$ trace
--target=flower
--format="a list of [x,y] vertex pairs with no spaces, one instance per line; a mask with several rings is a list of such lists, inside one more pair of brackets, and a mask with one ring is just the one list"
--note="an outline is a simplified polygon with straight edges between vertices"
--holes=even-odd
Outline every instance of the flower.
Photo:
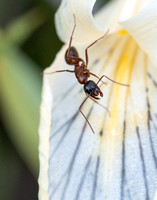
[[93,18],[92,11],[95,0],[63,0],[61,5],[56,15],[56,22],[57,32],[61,40],[66,43],[57,55],[55,60],[47,71],[50,72],[62,69],[72,69],[73,67],[66,64],[64,58],[65,52],[68,46],[70,36],[74,25],[73,14],[75,14],[76,20],[76,28],[72,43],[79,50],[80,57],[84,59],[84,49],[91,43],[103,35],[109,27],[110,33],[103,39],[91,47],[88,52],[89,56],[89,63],[88,68],[94,73],[99,76],[104,74],[117,81],[123,83],[130,83],[130,88],[122,86],[110,82],[107,86],[101,86],[104,96],[101,101],[103,105],[107,106],[111,113],[111,117],[108,116],[107,112],[90,100],[88,100],[82,109],[97,133],[93,135],[85,120],[78,111],[79,106],[85,97],[81,86],[76,80],[75,76],[70,73],[58,73],[44,77],[44,81],[41,110],[40,135],[40,144],[39,149],[40,157],[39,196],[40,200],[52,199],[59,200],[89,200],[111,200],[126,199],[142,200],[147,199],[154,200],[157,193],[157,108],[156,100],[157,96],[157,1],[152,1],[146,0],[140,1],[118,0],[110,3],[99,11]]

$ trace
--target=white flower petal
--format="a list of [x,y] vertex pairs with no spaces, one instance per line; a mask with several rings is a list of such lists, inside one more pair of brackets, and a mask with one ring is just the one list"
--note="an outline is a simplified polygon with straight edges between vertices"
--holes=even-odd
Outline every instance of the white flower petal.
[[[46,125],[48,130],[44,130],[40,127],[40,134],[46,137],[41,139],[49,142],[49,153],[46,149],[46,154],[45,164],[41,163],[47,179],[47,195],[49,199],[66,200],[72,199],[81,200],[89,200],[93,199],[97,200],[130,199],[138,200],[149,199],[153,199],[155,195],[155,191],[157,187],[157,168],[156,164],[157,150],[155,143],[157,139],[156,130],[156,126],[157,106],[155,102],[157,98],[156,93],[157,88],[156,83],[157,70],[151,64],[147,59],[147,57],[137,46],[134,40],[127,36],[118,36],[114,46],[105,53],[96,50],[96,46],[92,48],[89,56],[90,60],[91,71],[96,73],[100,76],[105,74],[120,82],[130,82],[130,89],[120,86],[111,83],[103,88],[104,96],[101,102],[111,110],[111,118],[109,118],[105,110],[94,104],[89,99],[83,107],[83,111],[96,131],[94,136],[80,113],[79,114],[78,108],[85,96],[82,90],[82,86],[78,84],[74,75],[70,73],[63,73],[45,76],[44,85],[48,84],[50,88],[49,92],[54,94],[53,107],[48,107],[44,102],[41,109],[45,111],[45,105],[49,116],[51,116],[51,131],[50,124]],[[49,71],[57,69],[62,69],[70,67],[63,62],[64,54],[66,49],[64,46]],[[41,153],[45,152],[45,148],[42,141],[40,147]],[[40,178],[40,186],[45,185],[45,181]],[[41,192],[41,196],[40,200],[45,200]],[[43,124],[49,123],[45,119]],[[46,101],[47,96],[43,97]],[[105,47],[105,40],[103,42]]]
[[[104,74],[119,82],[130,83],[130,88],[128,88],[111,83],[106,86],[102,87],[104,96],[100,103],[108,107],[111,112],[111,116],[109,119],[108,113],[89,99],[83,107],[83,111],[97,133],[93,135],[89,127],[80,113],[79,114],[78,108],[85,96],[81,85],[79,85],[74,75],[70,73],[62,73],[50,75],[45,75],[44,82],[43,102],[41,108],[40,139],[40,156],[41,170],[39,180],[40,189],[39,196],[40,200],[50,199],[63,200],[104,200],[122,199],[126,200],[131,199],[138,200],[149,199],[151,200],[155,198],[155,192],[157,188],[157,147],[155,143],[157,140],[157,125],[156,121],[157,115],[157,69],[153,66],[145,53],[138,47],[136,42],[128,34],[124,35],[112,34],[103,40],[89,49],[89,69],[93,72],[100,76]],[[80,34],[84,31],[92,31],[89,41],[97,39],[96,36],[101,32],[94,24],[91,14],[92,7],[95,1],[91,1],[91,6],[79,16],[80,8],[72,4],[72,0],[62,2],[62,7],[66,8],[65,11],[61,9],[57,15],[61,16],[61,11],[64,11],[63,16],[69,15],[70,22],[68,31],[67,32],[68,22],[60,24],[60,19],[57,23],[59,28],[65,28],[60,36],[67,42],[73,26],[72,12],[76,13],[77,21],[79,25],[76,36],[80,41]],[[47,71],[53,71],[63,69],[73,69],[73,67],[65,64],[64,57],[67,46],[65,45],[57,56],[53,64]],[[84,58],[84,44],[89,40],[81,36],[82,41],[81,46],[77,48],[81,57]],[[81,24],[78,19],[82,20],[81,16],[85,18],[87,13],[87,20]],[[82,3],[89,4],[89,1],[83,1],[77,0],[79,6]],[[89,27],[85,28],[85,23],[89,23]]]
[[[114,27],[114,29],[118,28],[119,29],[120,27],[118,23],[119,19],[122,18],[128,18],[132,17],[135,13],[136,12],[140,9],[139,4],[136,0],[114,0],[112,1],[106,5],[98,12],[94,18],[95,19],[97,24],[101,27],[106,27],[111,28],[111,31]],[[147,1],[151,1],[149,0],[144,0]]]
[[[94,5],[96,1],[97,0],[88,0],[84,1],[80,0],[63,0],[57,12],[55,17],[56,27],[58,35],[63,42],[68,42],[74,25],[73,13],[76,17],[77,22],[76,20],[77,25],[74,37],[75,38],[74,43],[78,45],[80,45],[90,43],[100,37],[105,33],[108,28],[110,28],[110,30],[109,34],[116,30],[120,28],[117,23],[118,18],[124,15],[128,17],[132,16],[134,12],[136,4],[136,0],[131,0],[133,1],[127,0],[128,1],[120,0],[114,1],[110,3],[106,6],[93,18],[92,11]],[[128,10],[128,6],[129,8],[129,13]]]
[[62,41],[65,42],[69,41],[70,36],[74,25],[74,21],[73,14],[75,14],[76,18],[77,22],[76,20],[77,25],[74,37],[75,39],[74,43],[75,42],[79,44],[80,42],[83,43],[90,43],[92,42],[94,38],[98,38],[102,36],[107,29],[102,29],[98,28],[94,22],[92,14],[92,10],[95,2],[97,0],[88,0],[84,1],[80,0],[63,0],[55,16],[57,33]]
[[103,35],[106,31],[107,29],[111,29],[110,30],[109,34],[114,32],[120,29],[118,22],[119,18],[124,18],[126,19],[131,17],[151,1],[152,0],[143,0],[142,3],[138,2],[138,4],[136,0],[129,1],[131,0],[120,0],[112,1],[106,5],[93,17],[92,12],[93,7],[96,1],[97,0],[88,0],[84,1],[80,0],[63,0],[57,12],[55,17],[56,27],[58,35],[63,42],[67,43],[69,40],[74,24],[73,14],[75,14],[77,22],[77,25],[74,37],[75,38],[74,43],[78,45],[86,44],[92,42]]
[[52,96],[51,92],[50,87],[47,80],[45,78],[44,80],[43,92],[42,97],[42,103],[40,113],[41,113],[40,122],[40,126],[39,131],[40,135],[39,150],[40,167],[39,182],[39,188],[40,186],[39,195],[40,199],[48,200],[49,199],[47,191],[48,191],[48,173],[49,165],[48,161],[49,157],[49,137],[51,121],[51,109],[48,108],[52,107]]
[[148,55],[150,59],[156,67],[157,65],[157,1],[155,0],[145,8],[143,10],[133,17],[125,21],[121,22],[121,24],[135,39],[140,46]]

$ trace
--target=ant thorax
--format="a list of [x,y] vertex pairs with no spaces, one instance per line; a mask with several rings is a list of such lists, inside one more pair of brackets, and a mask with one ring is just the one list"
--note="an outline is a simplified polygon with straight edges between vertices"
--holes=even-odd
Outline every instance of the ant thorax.
[[79,65],[75,65],[75,70],[74,68],[75,74],[75,75],[77,79],[80,84],[85,84],[90,76],[89,72],[90,71],[83,66],[85,65],[80,64],[82,65],[77,64]]

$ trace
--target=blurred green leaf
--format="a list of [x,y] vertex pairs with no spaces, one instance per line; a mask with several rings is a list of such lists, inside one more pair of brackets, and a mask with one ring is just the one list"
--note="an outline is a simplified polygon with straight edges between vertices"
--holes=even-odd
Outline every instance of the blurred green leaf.
[[22,43],[28,38],[29,38],[32,33],[33,32],[46,21],[47,17],[48,17],[45,10],[40,7],[38,7],[31,9],[31,10],[22,16],[13,21],[11,24],[9,24],[7,28],[2,32],[2,29],[1,31],[0,36],[1,47],[0,45],[0,50],[3,51],[6,47],[16,45],[16,46],[21,44]]
[[0,64],[1,70],[0,75],[0,79],[2,102],[3,122],[8,130],[9,136],[21,155],[21,156],[25,162],[31,170],[37,177],[38,171],[38,134],[39,114],[41,87],[41,78],[39,67],[22,51],[17,47],[22,43],[40,26],[41,26],[46,19],[46,14],[44,10],[38,7],[33,9],[21,17],[17,19],[9,25],[6,30],[0,30]]
[[2,98],[2,109],[5,123],[7,128],[11,134],[10,136],[13,142],[18,149],[21,153],[22,157],[35,174],[37,174],[38,164],[38,135],[39,113],[40,98],[41,86],[41,76],[39,71],[35,64],[27,57],[18,50],[14,48],[6,52],[0,55],[0,61],[1,71],[0,75]]

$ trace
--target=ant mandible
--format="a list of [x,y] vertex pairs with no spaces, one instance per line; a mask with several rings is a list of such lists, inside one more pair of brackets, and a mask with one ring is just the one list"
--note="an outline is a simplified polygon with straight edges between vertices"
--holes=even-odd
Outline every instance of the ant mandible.
[[[90,72],[87,68],[88,64],[88,55],[87,50],[97,42],[106,36],[109,31],[109,28],[107,31],[104,35],[96,40],[88,46],[85,50],[85,56],[86,62],[81,58],[80,58],[78,53],[75,47],[71,46],[72,42],[73,35],[76,27],[76,19],[74,14],[73,13],[74,21],[74,25],[70,39],[69,46],[65,54],[65,59],[66,63],[70,65],[74,65],[74,70],[59,70],[54,72],[46,73],[43,74],[51,74],[61,72],[68,72],[75,73],[75,75],[79,83],[84,85],[84,90],[87,96],[82,103],[79,108],[79,110],[87,122],[93,133],[95,133],[91,125],[88,120],[84,114],[81,109],[83,105],[86,101],[89,98],[102,107],[106,109],[110,116],[110,111],[105,107],[98,102],[97,100],[100,100],[100,97],[103,97],[103,93],[98,86],[98,84],[100,81],[104,84],[108,84],[107,83],[102,81],[103,76],[104,77],[113,82],[120,85],[125,86],[130,86],[127,84],[125,84],[117,82],[104,75],[100,78],[96,75],[95,74]],[[98,80],[97,84],[93,81],[88,79],[90,76],[91,75],[97,78]]]

